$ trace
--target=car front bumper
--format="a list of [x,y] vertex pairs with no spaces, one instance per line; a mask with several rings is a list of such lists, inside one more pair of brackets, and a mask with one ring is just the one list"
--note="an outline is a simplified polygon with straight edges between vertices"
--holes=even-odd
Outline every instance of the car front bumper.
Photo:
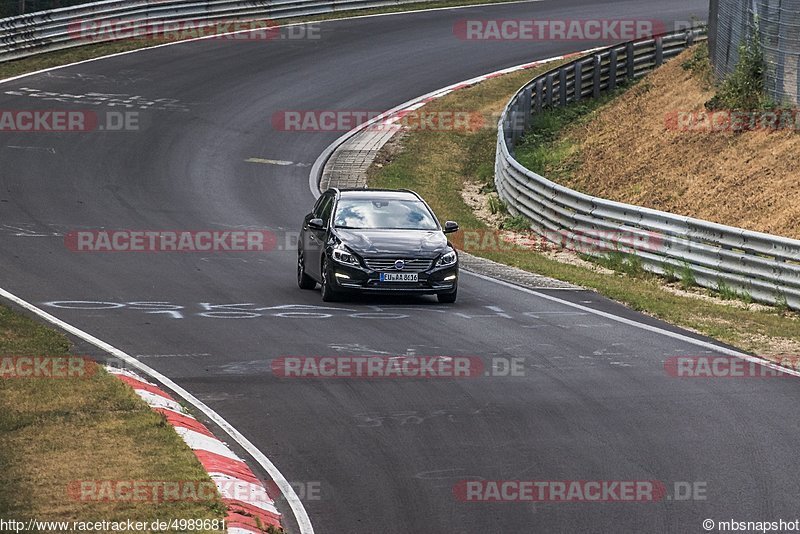
[[425,271],[417,272],[418,282],[380,282],[380,273],[393,271],[376,271],[365,268],[342,264],[335,261],[331,261],[329,277],[334,289],[338,292],[385,293],[435,294],[453,291],[457,285],[459,272],[458,261],[454,264],[438,268],[434,267]]

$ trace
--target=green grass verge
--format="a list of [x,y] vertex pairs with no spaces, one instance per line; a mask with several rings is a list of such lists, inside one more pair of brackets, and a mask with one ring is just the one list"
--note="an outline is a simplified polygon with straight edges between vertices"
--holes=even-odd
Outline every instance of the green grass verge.
[[[68,489],[78,481],[194,481],[210,483],[207,474],[192,452],[162,416],[154,412],[125,384],[99,368],[90,378],[0,378],[0,515],[2,519],[68,521],[145,521],[179,519],[224,519],[225,507],[221,500],[187,501],[153,503],[140,501],[80,501]],[[65,336],[5,307],[0,305],[0,357],[25,355],[62,356],[69,354],[70,344]]]
[[[57,66],[95,58],[107,55],[150,47],[160,43],[145,39],[137,39],[87,45],[59,51],[49,52],[30,57],[12,61],[0,63],[0,79],[6,78]],[[506,3],[516,0],[438,0],[427,2],[422,2],[378,8],[359,10],[348,10],[312,16],[283,19],[276,19],[274,24],[281,25],[303,22],[319,22],[334,19],[386,13],[394,13],[404,11],[412,11],[436,8],[453,7],[497,3]],[[268,40],[264,46],[271,45]]]
[[559,107],[547,110],[535,115],[528,131],[518,142],[515,148],[515,158],[526,167],[557,182],[561,176],[566,176],[580,164],[575,142],[560,135],[568,127],[575,127],[589,121],[593,112],[636,83],[621,86],[615,93],[603,95],[596,99],[586,99],[563,108]]
[[[785,308],[751,309],[724,304],[712,299],[677,294],[664,286],[664,280],[649,274],[630,262],[609,260],[618,272],[611,275],[581,266],[561,262],[532,250],[486,251],[466,249],[471,253],[526,270],[593,289],[632,308],[754,352],[769,354],[800,343],[800,322],[797,314],[787,312]],[[496,131],[488,128],[474,132],[454,131],[412,131],[404,138],[402,151],[383,167],[373,166],[368,173],[371,187],[406,187],[417,191],[426,198],[441,220],[457,220],[464,230],[487,229],[486,225],[465,202],[460,192],[466,182],[481,182],[484,190],[492,190]],[[477,111],[485,113],[498,113],[517,88],[536,75],[538,71],[522,71],[486,81],[474,87],[460,91],[428,104],[426,111]],[[586,118],[601,103],[586,102],[579,107],[557,112],[542,119],[545,129],[536,142],[530,134],[517,154],[523,161],[544,163],[546,169],[553,170],[564,160],[558,155],[568,153],[571,147],[562,145],[558,134],[566,125]]]

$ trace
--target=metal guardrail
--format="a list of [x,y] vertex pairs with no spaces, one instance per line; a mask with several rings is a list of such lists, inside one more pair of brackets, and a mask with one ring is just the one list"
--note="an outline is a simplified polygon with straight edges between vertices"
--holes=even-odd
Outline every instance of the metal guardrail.
[[[167,23],[200,22],[211,24],[237,20],[272,20],[406,4],[420,0],[209,0],[203,1],[181,0],[106,0],[98,2],[38,12],[20,16],[0,19],[0,62],[52,51],[90,44],[86,39],[81,38],[79,27],[83,23],[121,27],[123,22],[136,22],[138,30],[147,36],[149,26],[155,30]],[[110,32],[102,33],[92,43],[118,40]]]
[[715,289],[725,286],[740,293],[749,294],[754,300],[772,304],[783,302],[790,308],[800,309],[800,241],[747,230],[594,197],[559,185],[523,167],[513,156],[515,143],[530,125],[533,115],[549,107],[560,106],[612,90],[623,81],[640,77],[703,37],[701,31],[695,30],[609,47],[570,62],[535,78],[516,93],[504,110],[499,121],[495,167],[495,180],[498,193],[513,215],[523,215],[532,222],[531,228],[552,242],[596,256],[616,251],[638,257],[644,269],[660,274],[673,274],[679,278],[692,276],[700,286]]

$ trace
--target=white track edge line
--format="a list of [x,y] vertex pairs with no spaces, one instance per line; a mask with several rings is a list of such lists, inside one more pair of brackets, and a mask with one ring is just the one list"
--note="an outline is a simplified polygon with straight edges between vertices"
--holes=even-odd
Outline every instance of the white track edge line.
[[[230,32],[187,39],[100,56],[62,65],[59,65],[21,74],[0,80],[1,84],[59,69],[66,68],[82,64],[154,49],[198,41],[257,31],[262,29],[246,29]],[[271,29],[290,27],[311,24],[317,24],[355,19],[411,14],[416,13],[483,7],[499,5],[542,2],[546,0],[512,0],[510,1],[492,2],[488,3],[401,11],[360,15],[321,20],[311,20],[272,26]],[[103,41],[97,44],[113,43],[118,41]],[[71,48],[52,51],[57,52],[65,50],[71,50]],[[19,60],[22,60],[37,56],[29,56]],[[326,14],[325,13],[310,16],[312,17]]]
[[586,50],[523,63],[491,72],[451,84],[443,88],[437,89],[407,101],[371,119],[342,135],[324,149],[312,165],[309,175],[309,187],[312,194],[317,199],[320,195],[319,184],[317,180],[317,176],[321,177],[324,166],[335,151],[348,140],[375,123],[382,121],[396,113],[429,99],[432,100],[440,98],[452,92],[454,88],[465,85],[470,86],[486,81],[491,76],[499,74],[508,74],[528,67],[528,69],[563,59],[567,56],[582,54],[587,54],[602,48],[602,46]]
[[796,377],[800,377],[800,371],[789,368],[742,352],[709,342],[693,338],[689,336],[647,324],[575,303],[515,284],[470,271],[465,271],[466,274],[510,288],[530,294],[538,297],[599,316],[636,328],[678,340],[730,356],[734,356],[749,362],[758,364]]
[[246,451],[269,475],[279,488],[286,499],[294,515],[300,530],[301,534],[313,534],[314,532],[310,519],[301,501],[288,481],[271,461],[243,435],[223,418],[213,410],[169,378],[132,357],[126,353],[29,303],[4,289],[0,287],[0,295],[33,313],[50,323],[116,357],[141,371],[159,382],[196,408],[223,430]]

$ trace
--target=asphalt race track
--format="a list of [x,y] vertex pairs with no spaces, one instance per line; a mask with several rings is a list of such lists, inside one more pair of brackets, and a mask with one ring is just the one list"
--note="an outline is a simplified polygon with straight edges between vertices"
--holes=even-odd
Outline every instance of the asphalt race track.
[[[460,18],[645,18],[669,21],[706,17],[705,1],[565,1],[535,2],[329,22],[320,26],[320,38],[263,42],[207,40],[169,46],[69,67],[0,85],[0,109],[140,111],[140,132],[1,133],[0,141],[0,286],[144,361],[199,397],[256,444],[296,487],[319,487],[319,494],[303,500],[317,533],[699,532],[702,519],[792,519],[797,509],[797,449],[800,427],[790,414],[800,398],[794,379],[707,380],[673,379],[663,367],[670,356],[708,354],[702,347],[463,273],[458,303],[441,306],[432,298],[354,300],[324,306],[317,291],[300,291],[295,284],[295,251],[285,245],[314,201],[308,185],[309,164],[342,132],[306,133],[275,131],[271,115],[284,110],[352,109],[381,111],[436,88],[505,67],[599,45],[593,41],[467,42],[453,37],[453,23]],[[459,379],[281,379],[271,374],[270,361],[283,356],[369,355],[478,356],[490,366],[493,358],[524,359],[524,376]],[[278,234],[278,249],[268,253],[75,253],[65,247],[64,235],[71,231],[102,228],[154,230],[267,229]],[[460,480],[661,480],[671,496],[657,502],[587,503],[488,503],[459,501],[452,490]],[[658,323],[587,292],[549,290],[542,293],[653,325]],[[681,500],[674,494],[675,482],[705,488],[701,499]],[[251,158],[292,162],[285,165],[245,162]],[[289,506],[278,502],[292,529]]]

